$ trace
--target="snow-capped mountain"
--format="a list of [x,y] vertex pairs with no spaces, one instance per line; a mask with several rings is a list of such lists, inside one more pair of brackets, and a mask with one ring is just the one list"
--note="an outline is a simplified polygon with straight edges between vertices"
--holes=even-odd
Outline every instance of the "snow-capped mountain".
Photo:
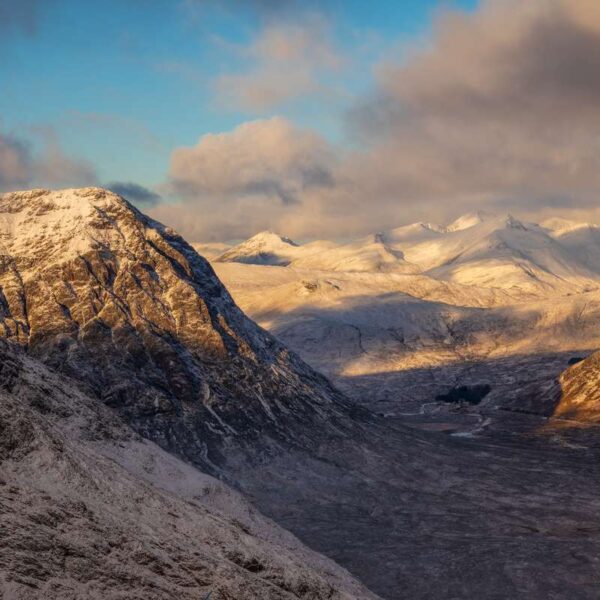
[[[0,532],[0,590],[21,598],[100,597],[188,598],[216,589],[219,596],[243,600],[301,598],[371,598],[368,590],[253,510],[238,494],[197,469],[220,475],[248,497],[261,512],[349,569],[384,598],[396,598],[399,586],[410,598],[434,598],[442,588],[455,597],[544,599],[553,594],[567,597],[572,588],[573,552],[582,558],[576,574],[579,588],[595,594],[597,529],[590,525],[582,537],[580,524],[593,523],[598,510],[597,459],[563,454],[564,447],[543,446],[499,422],[501,399],[531,378],[533,384],[560,369],[583,347],[598,347],[600,336],[600,293],[573,288],[573,294],[460,284],[424,273],[382,268],[382,262],[403,265],[410,248],[478,230],[485,222],[457,232],[422,226],[397,233],[394,243],[381,234],[351,243],[331,245],[326,261],[299,269],[294,263],[309,257],[299,254],[286,267],[228,262],[213,263],[238,303],[313,364],[328,371],[357,401],[377,409],[376,413],[353,404],[276,339],[244,316],[209,265],[176,233],[139,213],[122,199],[101,189],[11,193],[0,198],[0,311],[6,343],[0,346]],[[486,389],[481,412],[443,400],[463,381]],[[8,345],[21,345],[21,355],[1,351]],[[531,573],[552,572],[552,577],[531,578]],[[526,233],[516,222],[501,226]],[[565,482],[565,465],[576,465]]]
[[477,211],[462,215],[445,227],[445,230],[449,232],[462,231],[485,222],[493,219],[497,216],[493,213],[485,211]]
[[267,452],[271,444],[312,443],[330,427],[347,422],[348,404],[341,394],[267,332],[259,328],[240,311],[207,262],[175,232],[144,216],[121,198],[98,188],[52,192],[40,190],[0,196],[0,237],[2,260],[0,274],[2,335],[25,346],[30,354],[82,382],[87,390],[115,409],[140,433],[172,451],[206,468],[217,469],[226,459],[233,460],[236,448],[250,448],[257,439],[260,453]]
[[[448,377],[442,366],[463,370],[474,378],[479,371],[463,365],[468,361],[533,357],[546,352],[556,353],[556,362],[546,361],[559,371],[566,366],[570,351],[576,355],[600,348],[600,279],[596,265],[600,263],[600,244],[596,241],[597,227],[556,220],[539,225],[518,220],[510,215],[477,214],[464,216],[448,227],[419,223],[392,229],[349,243],[339,243],[327,251],[294,260],[286,267],[248,267],[234,263],[214,263],[218,273],[243,309],[356,399],[374,398],[397,405],[399,398],[424,400],[448,390]],[[425,386],[413,372],[433,366],[437,369]],[[490,401],[514,387],[514,382],[491,393]],[[531,382],[524,369],[521,376],[524,384]],[[539,368],[539,377],[548,371]]]
[[510,215],[502,216],[479,212],[462,216],[447,227],[426,223],[417,223],[388,230],[349,242],[316,242],[298,245],[273,233],[261,233],[220,256],[217,261],[286,266],[303,270],[339,272],[392,272],[410,274],[424,273],[437,280],[506,291],[513,295],[562,294],[597,288],[600,277],[597,265],[600,258],[600,233],[596,227],[578,225],[562,226],[554,230],[546,226],[521,222]]
[[320,252],[334,246],[336,243],[316,241],[305,245],[300,245],[288,238],[269,231],[265,231],[257,234],[240,244],[229,249],[215,259],[219,262],[236,262],[250,264],[286,266],[298,258]]
[[498,217],[475,224],[467,228],[455,230],[432,242],[422,242],[404,250],[407,260],[417,263],[432,277],[468,285],[520,290],[527,293],[558,293],[597,286],[596,275],[581,262],[579,255],[559,242],[538,225],[522,222],[510,216]]
[[419,271],[419,267],[410,264],[405,260],[402,252],[394,250],[385,244],[380,233],[351,243],[336,246],[296,259],[290,263],[291,267],[308,270],[359,272],[395,272],[414,273]]

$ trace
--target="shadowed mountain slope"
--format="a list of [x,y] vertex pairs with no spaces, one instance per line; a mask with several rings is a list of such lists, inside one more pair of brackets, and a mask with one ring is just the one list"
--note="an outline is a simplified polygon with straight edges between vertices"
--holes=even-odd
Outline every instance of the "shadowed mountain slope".
[[261,515],[237,492],[168,454],[153,443],[140,438],[109,409],[83,393],[69,379],[56,374],[4,341],[0,341],[0,546],[0,597],[10,600],[96,599],[101,600],[197,600],[209,596],[222,600],[299,600],[359,600],[375,597],[336,564],[304,547],[297,539]]

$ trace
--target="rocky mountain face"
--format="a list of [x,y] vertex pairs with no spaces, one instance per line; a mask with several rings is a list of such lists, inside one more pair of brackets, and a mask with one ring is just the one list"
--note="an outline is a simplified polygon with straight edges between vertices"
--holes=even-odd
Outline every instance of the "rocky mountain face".
[[145,437],[207,469],[217,470],[226,459],[249,454],[264,453],[279,444],[314,444],[325,429],[343,427],[351,408],[329,383],[267,333],[243,315],[207,263],[178,234],[138,212],[122,198],[99,188],[52,192],[41,190],[0,195],[0,333],[46,364],[79,381],[89,393],[102,399]]
[[136,435],[112,410],[82,392],[72,380],[53,372],[6,341],[0,341],[0,562],[0,596],[7,600],[101,599],[106,600],[196,600],[210,597],[219,600],[361,600],[375,597],[338,565],[303,546],[298,540],[253,509],[237,492]]
[[561,419],[578,421],[584,424],[600,424],[600,353],[596,352],[584,360],[578,362],[562,373],[558,380],[547,386],[546,394],[538,394],[538,403],[540,398],[546,398],[548,404],[552,404],[552,415]]

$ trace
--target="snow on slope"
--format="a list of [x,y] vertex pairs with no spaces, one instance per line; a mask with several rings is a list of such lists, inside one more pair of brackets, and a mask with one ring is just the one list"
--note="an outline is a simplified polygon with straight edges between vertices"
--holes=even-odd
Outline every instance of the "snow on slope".
[[445,228],[448,232],[462,231],[490,220],[492,220],[497,216],[492,213],[484,211],[476,211],[478,212],[468,213],[459,217]]
[[600,275],[600,228],[594,224],[586,223],[579,223],[571,221],[553,219],[548,221],[543,222],[542,226],[550,230],[550,234],[560,245],[568,250],[581,263],[596,274]]
[[431,242],[423,242],[405,249],[405,259],[420,265],[431,277],[468,285],[520,290],[527,293],[569,293],[576,289],[583,290],[597,287],[596,275],[580,261],[578,256],[568,248],[563,246],[538,225],[521,222],[509,216],[487,220],[467,228],[451,232]]
[[418,266],[409,264],[404,258],[402,252],[391,249],[384,243],[381,234],[376,234],[347,244],[344,244],[294,260],[289,265],[295,268],[328,271],[368,272],[383,272],[416,273],[420,270]]
[[384,231],[379,234],[381,241],[391,247],[402,245],[412,244],[437,238],[446,233],[446,228],[430,223],[419,222]]
[[41,361],[84,383],[91,394],[115,409],[138,432],[178,455],[215,472],[229,462],[245,460],[255,452],[297,443],[312,446],[316,436],[331,436],[338,416],[350,427],[354,422],[349,402],[322,377],[241,312],[207,263],[174,231],[146,217],[120,197],[99,187],[75,190],[15,192],[0,196],[0,335],[18,342]]
[[522,295],[552,294],[595,289],[600,270],[600,230],[591,226],[554,221],[545,226],[521,222],[511,216],[499,216],[489,213],[479,212],[462,216],[447,227],[426,223],[416,223],[388,230],[346,243],[316,242],[300,246],[271,232],[261,233],[220,256],[217,261],[287,266],[305,270],[339,272],[390,272],[412,274],[423,272],[435,279],[486,288],[496,288]]
[[[345,391],[359,401],[374,401],[379,398],[400,399],[413,394],[426,398],[428,389],[443,391],[448,384],[448,376],[440,371],[440,380],[435,385],[435,371],[428,369],[451,365],[467,367],[469,361],[492,360],[553,352],[592,350],[600,346],[600,291],[547,298],[521,294],[513,296],[499,289],[473,287],[439,281],[423,275],[404,275],[389,273],[358,273],[313,271],[229,263],[214,265],[218,275],[232,293],[237,303],[260,324],[279,337],[313,366],[332,378]],[[422,382],[409,392],[400,382],[418,377],[418,371],[424,369]]]
[[[286,268],[215,264],[218,274],[242,308],[355,398],[401,398],[399,391],[423,397],[449,382],[447,367],[465,365],[470,361],[520,361],[550,352],[557,356],[566,353],[586,353],[600,346],[600,251],[596,260],[598,229],[594,226],[556,220],[539,225],[522,222],[510,216],[466,215],[447,228],[418,223],[386,231],[291,263]],[[421,272],[408,273],[392,268],[399,263],[420,267]],[[386,261],[376,249],[391,253],[395,260]],[[406,380],[415,384],[408,392]]]
[[265,231],[257,234],[238,245],[231,248],[216,258],[217,262],[236,262],[248,264],[271,265],[285,266],[296,259],[323,251],[336,246],[335,242],[317,241],[300,245],[288,238],[269,231]]
[[60,376],[0,340],[0,594],[3,598],[52,600],[65,598],[175,600],[194,600],[212,595],[217,598],[289,600],[301,598],[349,600],[375,597],[338,565],[303,546],[295,537],[258,513],[240,494],[214,478],[204,474],[133,433],[112,411],[83,393],[73,381]]

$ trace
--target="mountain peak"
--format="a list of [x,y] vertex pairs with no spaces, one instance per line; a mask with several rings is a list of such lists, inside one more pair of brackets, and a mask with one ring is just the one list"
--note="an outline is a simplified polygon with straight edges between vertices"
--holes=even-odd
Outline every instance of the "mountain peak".
[[283,243],[297,248],[298,244],[289,238],[285,236],[280,235],[274,232],[269,230],[265,230],[256,234],[244,242],[243,243],[257,242],[272,243]]
[[122,246],[126,237],[124,227],[126,220],[131,224],[141,219],[150,222],[125,200],[116,194],[100,188],[91,187],[56,191],[41,189],[0,194],[0,245],[4,254],[30,258],[34,261],[41,261],[38,266],[47,266],[55,261],[61,262],[78,256],[92,249],[117,245]]
[[[88,391],[115,409],[140,433],[193,462],[212,469],[222,458],[220,449],[225,445],[250,444],[261,435],[263,448],[273,439],[304,439],[324,412],[344,414],[345,399],[321,377],[240,311],[207,262],[175,232],[150,219],[115,194],[96,188],[50,192],[46,190],[5,194],[0,199],[0,335],[19,343],[40,360],[86,384]],[[278,424],[285,412],[285,427]]]
[[486,211],[481,210],[473,212],[467,213],[458,218],[446,227],[447,232],[452,232],[464,230],[494,218],[497,215]]
[[266,230],[258,233],[241,243],[223,253],[217,260],[219,262],[238,262],[254,264],[271,265],[288,265],[295,256],[295,252],[300,246],[289,238],[280,235],[271,231]]

